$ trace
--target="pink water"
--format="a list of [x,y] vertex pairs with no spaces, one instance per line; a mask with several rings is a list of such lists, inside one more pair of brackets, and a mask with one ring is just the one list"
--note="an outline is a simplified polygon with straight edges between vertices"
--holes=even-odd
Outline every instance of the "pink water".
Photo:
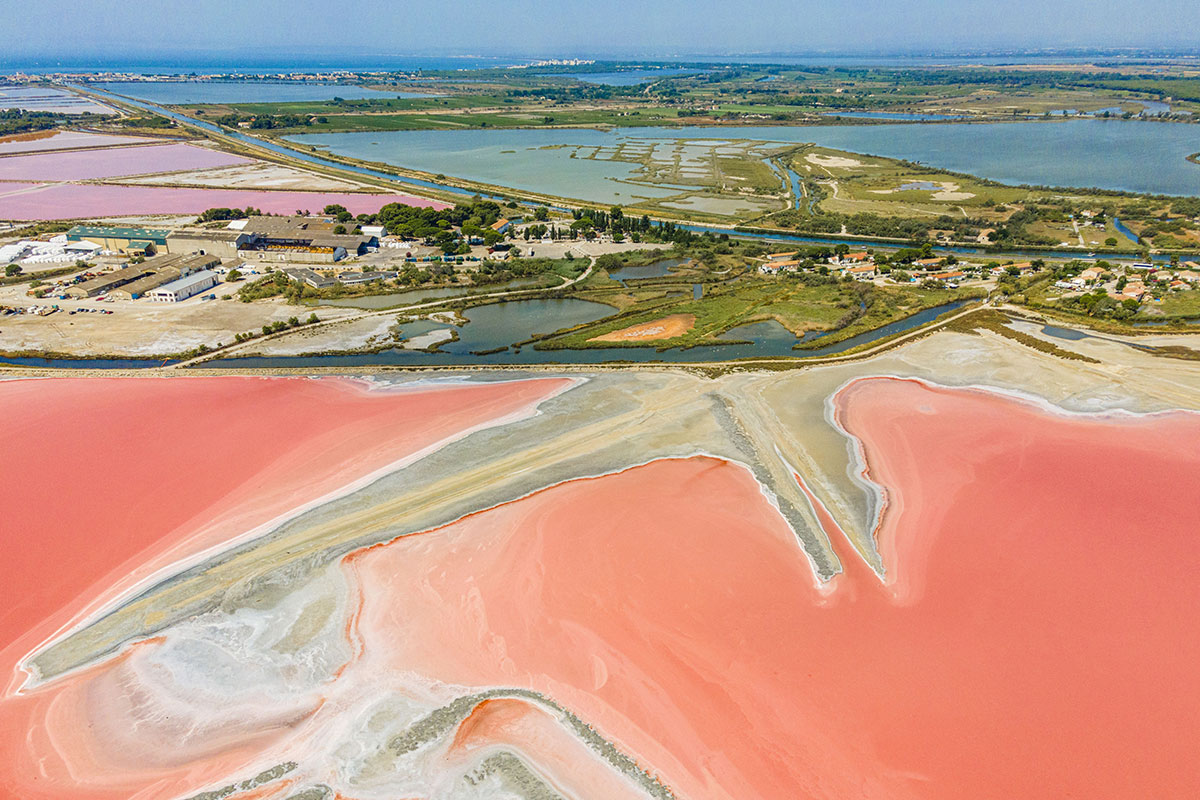
[[64,152],[48,152],[0,158],[0,180],[56,181],[86,180],[220,167],[251,163],[248,159],[222,152],[185,143],[105,148]]
[[133,144],[155,141],[140,137],[85,133],[76,131],[58,131],[47,137],[36,138],[23,135],[0,137],[0,154],[48,151],[64,149],[96,147]]
[[29,184],[0,183],[0,219],[27,220],[88,219],[137,214],[190,214],[216,207],[241,208],[252,206],[269,213],[288,214],[298,211],[319,213],[327,204],[342,204],[353,214],[377,212],[382,206],[392,203],[440,209],[450,207],[445,203],[404,194],[385,194],[207,189],[81,184],[49,185],[28,192]]
[[[869,379],[853,382],[833,399],[837,420],[861,442],[868,477],[882,486],[887,506],[876,536],[889,576],[883,582],[850,550],[830,513],[820,517],[847,569],[821,592],[796,539],[746,468],[711,457],[661,460],[602,477],[569,481],[441,527],[354,552],[341,562],[357,614],[348,630],[356,655],[306,706],[266,708],[211,738],[179,736],[137,682],[134,651],[0,707],[0,785],[26,797],[151,797],[218,785],[259,765],[294,759],[304,768],[339,761],[328,749],[353,725],[356,703],[414,675],[470,690],[500,687],[538,691],[567,707],[684,798],[895,798],[899,800],[1054,798],[1190,800],[1200,795],[1200,681],[1200,630],[1193,617],[1200,604],[1199,417],[1183,413],[1146,417],[1069,416],[990,392],[933,387],[916,381]],[[458,767],[496,746],[512,747],[552,778],[581,780],[601,797],[622,796],[624,787],[541,706],[503,699],[480,707],[458,728],[443,759]],[[97,490],[71,482],[55,499],[86,498]],[[20,520],[36,511],[14,502]],[[137,450],[159,460],[162,447]]]

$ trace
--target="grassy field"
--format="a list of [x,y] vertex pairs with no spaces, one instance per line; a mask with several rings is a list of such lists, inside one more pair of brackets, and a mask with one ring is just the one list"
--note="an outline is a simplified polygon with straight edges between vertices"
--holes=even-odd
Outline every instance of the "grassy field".
[[[827,345],[904,318],[916,312],[977,294],[968,290],[883,287],[831,278],[764,277],[747,270],[744,264],[737,268],[716,270],[699,266],[659,278],[630,281],[627,289],[599,274],[574,296],[617,306],[619,314],[539,342],[539,348],[603,348],[606,344],[589,340],[631,326],[651,322],[670,315],[688,314],[696,317],[693,328],[669,340],[627,342],[629,346],[656,347],[687,347],[720,343],[719,335],[744,324],[774,319],[798,337],[807,331],[825,331],[820,344]],[[704,295],[696,300],[691,292],[694,283],[704,284]]]
[[1200,290],[1187,290],[1189,291],[1169,292],[1164,295],[1160,303],[1155,303],[1153,307],[1157,313],[1153,315],[1143,315],[1149,318],[1200,318]]
[[492,127],[497,128],[541,127],[644,126],[679,123],[678,110],[669,108],[613,109],[577,109],[546,106],[517,106],[497,99],[467,96],[441,99],[411,99],[372,103],[370,107],[356,107],[349,101],[343,105],[321,102],[289,103],[258,103],[221,106],[191,106],[189,112],[210,119],[233,113],[245,116],[262,115],[291,115],[320,117],[326,120],[292,128],[275,129],[282,133],[309,132],[413,130]]

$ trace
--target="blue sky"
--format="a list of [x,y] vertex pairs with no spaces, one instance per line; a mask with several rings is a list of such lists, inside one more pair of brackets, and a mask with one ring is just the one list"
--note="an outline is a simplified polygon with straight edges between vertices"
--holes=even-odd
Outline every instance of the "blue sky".
[[1079,0],[1069,3],[1046,0],[761,0],[689,0],[629,0],[536,2],[529,0],[424,2],[367,0],[63,0],[0,0],[0,58],[30,55],[120,55],[215,52],[253,54],[286,51],[326,55],[339,52],[371,55],[457,53],[542,56],[584,54],[672,58],[692,54],[939,51],[1056,47],[1132,46],[1141,47],[1200,46],[1200,3],[1195,0],[1148,0],[1135,4],[1103,0]]

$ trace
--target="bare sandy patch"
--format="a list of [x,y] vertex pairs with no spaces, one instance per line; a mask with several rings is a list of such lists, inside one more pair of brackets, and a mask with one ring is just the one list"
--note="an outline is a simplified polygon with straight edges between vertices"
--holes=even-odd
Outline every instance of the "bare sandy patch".
[[695,316],[691,314],[677,314],[614,331],[589,339],[590,342],[652,341],[674,338],[692,329],[695,323]]
[[953,202],[967,200],[976,196],[972,193],[958,191],[959,187],[957,184],[950,182],[940,182],[942,189],[932,195],[932,198],[936,200]]
[[[973,193],[959,191],[959,185],[952,182],[928,182],[941,188],[935,191],[931,190],[931,199],[946,202],[962,201],[976,197]],[[868,190],[872,193],[886,195],[893,194],[902,191],[902,186],[891,189],[882,189]]]
[[805,156],[807,161],[822,167],[847,168],[861,167],[868,166],[858,160],[839,156],[825,155],[812,153]]
[[252,164],[159,174],[129,179],[124,182],[151,185],[172,185],[223,188],[279,189],[315,191],[340,191],[361,189],[359,185],[276,164],[258,162]]

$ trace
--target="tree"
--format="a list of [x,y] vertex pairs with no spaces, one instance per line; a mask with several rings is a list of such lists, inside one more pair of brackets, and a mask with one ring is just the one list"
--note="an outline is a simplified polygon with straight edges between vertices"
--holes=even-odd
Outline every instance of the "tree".
[[1106,247],[1113,248],[1118,245],[1118,240],[1114,237],[1107,237],[1104,243]]
[[343,235],[347,233],[347,228],[343,225],[339,224],[333,228],[333,234],[338,235]]
[[22,270],[21,266],[14,264],[8,264],[5,269],[5,273],[6,277],[12,277],[21,274]]
[[315,312],[306,319],[306,324],[315,324],[320,321]]
[[330,204],[325,206],[322,213],[325,215],[336,216],[348,211],[345,206],[338,204]]
[[240,271],[236,269],[234,269],[227,272],[225,280],[228,282],[232,282],[240,280],[243,277]]
[[534,213],[535,220],[542,221],[546,221],[549,216],[548,208],[544,206],[539,206]]

